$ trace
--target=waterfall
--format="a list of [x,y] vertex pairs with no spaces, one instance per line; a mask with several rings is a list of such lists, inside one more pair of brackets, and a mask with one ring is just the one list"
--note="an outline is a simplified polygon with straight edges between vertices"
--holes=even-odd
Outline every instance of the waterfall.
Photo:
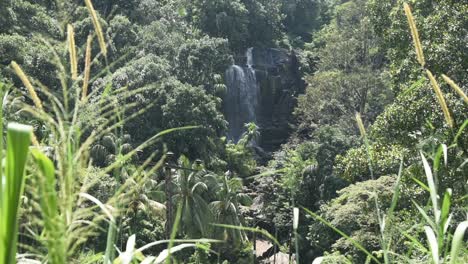
[[248,48],[246,52],[247,63],[246,63],[249,69],[252,69],[253,63],[253,48],[251,47],[252,48]]
[[253,48],[249,48],[246,52],[246,67],[242,67],[238,65],[231,65],[226,72],[226,80],[227,92],[224,100],[225,114],[226,118],[229,123],[228,132],[228,139],[237,142],[245,131],[244,124],[251,122],[256,122],[256,116],[258,104],[259,85],[258,85],[253,64]]

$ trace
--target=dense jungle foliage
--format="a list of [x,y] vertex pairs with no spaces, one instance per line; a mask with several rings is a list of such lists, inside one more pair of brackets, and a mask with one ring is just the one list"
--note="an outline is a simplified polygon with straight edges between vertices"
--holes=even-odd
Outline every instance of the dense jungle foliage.
[[[0,264],[23,263],[314,263],[468,263],[468,95],[468,1],[461,0],[57,0],[0,0],[0,131],[0,155],[3,164],[0,177]],[[241,61],[249,47],[277,49],[292,55],[306,88],[299,94],[292,94],[294,103],[287,130],[291,132],[278,149],[268,153],[257,144],[264,130],[254,122],[245,124],[245,132],[237,143],[227,139],[229,126],[224,107],[227,96],[226,69]]]

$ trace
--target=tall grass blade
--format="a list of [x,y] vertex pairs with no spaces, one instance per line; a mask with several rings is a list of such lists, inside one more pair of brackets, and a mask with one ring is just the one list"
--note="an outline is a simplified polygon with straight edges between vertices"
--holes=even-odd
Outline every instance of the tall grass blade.
[[392,200],[391,205],[387,213],[389,219],[391,219],[393,215],[393,213],[395,209],[400,196],[400,192],[401,190],[400,186],[401,184],[401,180],[403,169],[403,159],[402,157],[400,164],[399,171],[395,185],[394,189],[394,193],[392,197]]
[[435,156],[434,158],[433,167],[435,172],[439,171],[440,165],[440,161],[443,156],[444,161],[444,165],[447,166],[448,162],[448,148],[446,144],[441,144],[437,151]]
[[115,219],[111,212],[106,205],[93,196],[89,194],[85,193],[80,193],[79,196],[88,200],[96,204],[105,214],[109,219],[111,221],[115,222]]
[[420,206],[413,200],[412,201],[413,203],[417,209],[427,222],[431,227],[435,229],[437,228],[437,224],[431,219],[424,209]]
[[464,122],[461,126],[456,135],[454,139],[454,144],[456,144],[458,140],[458,139],[463,133],[466,127],[468,127],[468,119],[464,121]]
[[428,226],[425,226],[424,228],[428,242],[429,247],[431,252],[432,258],[434,264],[438,264],[439,262],[439,248],[437,239],[434,232],[432,228]]
[[118,231],[117,225],[114,221],[110,221],[109,224],[109,230],[108,228],[106,247],[104,258],[104,264],[112,264],[115,255],[115,251],[114,246],[117,235],[117,231]]
[[[181,219],[182,213],[182,209],[183,207],[181,203],[178,206],[174,223],[173,222],[172,230],[171,234],[170,239],[167,250],[167,256],[161,260],[166,260],[166,264],[170,264],[171,262],[171,256],[173,245],[175,241],[176,235],[177,235]],[[171,199],[169,196],[167,199]]]
[[412,14],[410,6],[406,3],[404,3],[404,9],[410,28],[417,57],[417,59],[421,66],[424,67],[425,65],[425,60],[422,47],[419,36],[419,32],[418,32],[414,18]]
[[406,231],[400,230],[401,234],[407,238],[411,241],[411,245],[415,247],[423,253],[427,254],[429,251],[420,241],[419,237],[417,238],[411,235],[407,232]]
[[420,153],[422,160],[424,169],[428,183],[429,188],[430,192],[430,196],[433,208],[435,219],[436,224],[438,224],[440,219],[440,212],[438,206],[438,196],[436,187],[433,175],[430,167],[423,153],[421,151]]
[[24,181],[25,167],[29,149],[32,127],[14,123],[10,123],[7,129],[7,140],[6,161],[5,168],[0,177],[0,263],[5,264],[11,264],[16,263],[16,252],[18,223],[17,219],[20,206],[20,198],[23,192],[24,186]]
[[463,238],[464,240],[465,233],[468,227],[468,221],[463,221],[465,222],[460,223],[456,229],[452,240],[451,250],[450,257],[451,255],[450,264],[455,264],[460,262],[456,261],[459,259],[458,258],[459,251],[463,243]]

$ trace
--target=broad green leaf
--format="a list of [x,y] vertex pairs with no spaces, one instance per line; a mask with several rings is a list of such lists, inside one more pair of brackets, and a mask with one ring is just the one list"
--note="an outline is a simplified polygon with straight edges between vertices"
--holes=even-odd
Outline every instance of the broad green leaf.
[[5,169],[0,178],[0,220],[0,263],[5,264],[11,264],[15,263],[18,225],[17,218],[20,205],[20,198],[22,195],[24,187],[24,179],[25,167],[28,154],[32,130],[32,127],[15,123],[9,123],[7,130],[7,144]]

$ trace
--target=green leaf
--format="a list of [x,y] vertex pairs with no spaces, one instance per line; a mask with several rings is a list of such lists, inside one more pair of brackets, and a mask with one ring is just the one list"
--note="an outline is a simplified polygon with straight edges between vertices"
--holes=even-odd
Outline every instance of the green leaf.
[[442,232],[442,237],[444,236],[445,224],[447,222],[450,211],[451,201],[452,194],[452,190],[451,189],[447,189],[444,195],[444,196],[441,209],[441,216],[440,229],[443,233]]
[[303,208],[307,213],[317,220],[321,222],[332,229],[344,238],[346,239],[358,249],[364,253],[370,258],[376,262],[377,263],[382,263],[374,256],[359,243],[343,232],[321,217],[313,212],[305,208]]
[[428,215],[425,210],[421,207],[413,200],[412,203],[413,201],[413,203],[416,207],[422,216],[424,217],[428,224],[430,224],[432,228],[437,228],[436,224]]
[[169,260],[171,255],[172,254],[176,252],[180,251],[186,248],[190,248],[198,246],[195,244],[182,244],[163,250],[154,261],[155,264],[159,264],[161,263],[165,260]]
[[447,145],[443,144],[442,143],[439,147],[437,152],[434,158],[434,169],[435,171],[439,171],[440,165],[440,160],[442,157],[443,155],[444,161],[444,165],[447,166],[448,159],[447,154]]
[[439,224],[440,216],[440,212],[438,208],[438,196],[433,175],[430,167],[423,153],[421,152],[420,154],[422,159],[423,165],[427,179],[430,192],[430,195],[432,203],[434,213],[435,217],[435,222]]
[[459,137],[462,135],[465,128],[468,127],[468,119],[464,121],[464,122],[458,131],[454,139],[454,143],[456,144],[456,141],[457,143]]
[[182,7],[181,6],[178,10],[178,12],[179,16],[184,17],[188,14],[187,13],[186,8]]
[[8,124],[7,135],[7,146],[5,170],[1,173],[0,182],[0,263],[5,264],[11,264],[15,263],[18,225],[17,221],[18,211],[20,207],[20,198],[22,195],[24,187],[24,179],[25,167],[28,154],[32,130],[33,127],[14,123]]
[[463,243],[463,238],[464,240],[465,233],[468,227],[468,221],[463,221],[465,222],[460,223],[456,229],[452,240],[451,251],[450,255],[451,257],[450,264],[454,264],[457,263],[458,255],[460,248]]
[[434,232],[432,228],[428,226],[425,226],[424,228],[427,238],[433,261],[436,264],[440,263],[439,262],[439,257],[438,242]]
[[39,202],[41,211],[42,219],[44,222],[44,231],[47,238],[46,244],[49,254],[49,261],[52,263],[65,263],[67,254],[65,245],[63,242],[63,238],[65,234],[65,228],[60,219],[58,204],[58,199],[56,189],[56,185],[55,170],[53,162],[43,153],[37,149],[32,149],[32,155],[36,164],[38,167],[37,185],[39,193]]

